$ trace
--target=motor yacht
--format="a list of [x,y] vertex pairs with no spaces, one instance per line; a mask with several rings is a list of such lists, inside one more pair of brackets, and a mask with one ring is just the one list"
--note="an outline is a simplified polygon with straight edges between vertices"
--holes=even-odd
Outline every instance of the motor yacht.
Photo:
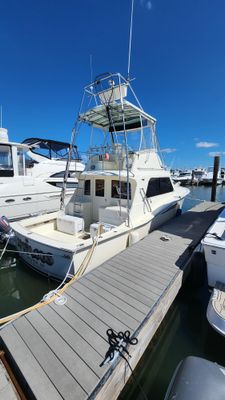
[[[204,185],[212,185],[213,179],[213,174],[214,168],[212,167],[208,167],[202,177],[202,181]],[[217,181],[217,185],[221,185],[222,184],[222,180],[221,173],[222,172],[218,171]]]
[[84,88],[84,95],[75,130],[75,136],[87,134],[88,127],[92,141],[88,153],[88,161],[85,169],[80,175],[78,187],[70,200],[61,211],[27,219],[11,224],[15,234],[15,243],[24,262],[39,272],[60,280],[70,275],[87,272],[124,250],[128,246],[144,238],[150,231],[174,216],[180,211],[185,196],[189,193],[188,189],[172,182],[170,173],[163,164],[158,149],[158,142],[156,136],[156,119],[144,111],[131,85],[130,80],[126,79],[119,73],[112,73],[99,76],[90,84]]
[[[6,129],[0,127],[0,216],[4,216],[11,220],[19,219],[38,214],[59,210],[60,204],[61,188],[63,184],[63,179],[67,163],[67,156],[70,146],[68,143],[37,138],[30,138],[21,143],[10,142],[8,139],[8,133]],[[66,203],[73,193],[78,181],[76,174],[83,171],[85,165],[81,162],[76,146],[73,149],[73,161],[69,173],[69,178],[67,184]]]
[[190,185],[192,181],[192,171],[190,170],[182,170],[184,171],[180,171],[180,172],[177,176],[173,176],[173,180],[175,183],[179,182],[180,184],[184,186],[186,185]]

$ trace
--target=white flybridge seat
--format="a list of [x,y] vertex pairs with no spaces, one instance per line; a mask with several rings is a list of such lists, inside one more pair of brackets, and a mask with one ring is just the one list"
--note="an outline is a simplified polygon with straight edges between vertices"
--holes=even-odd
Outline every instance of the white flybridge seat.
[[110,207],[100,207],[99,210],[99,221],[102,223],[110,224],[111,225],[117,226],[121,225],[121,223],[125,222],[128,216],[128,215],[126,207],[112,206],[108,206]]

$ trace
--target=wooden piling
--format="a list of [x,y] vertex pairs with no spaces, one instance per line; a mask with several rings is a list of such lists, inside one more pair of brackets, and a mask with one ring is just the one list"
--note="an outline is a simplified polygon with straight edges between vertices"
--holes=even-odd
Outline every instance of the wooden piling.
[[220,160],[220,156],[215,156],[214,159],[214,166],[213,177],[212,186],[211,197],[211,201],[215,202],[216,200],[216,192],[217,184],[217,180],[219,169]]

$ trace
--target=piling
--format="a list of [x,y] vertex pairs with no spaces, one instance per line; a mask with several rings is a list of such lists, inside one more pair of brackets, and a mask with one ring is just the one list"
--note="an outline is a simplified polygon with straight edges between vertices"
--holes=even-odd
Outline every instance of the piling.
[[212,186],[211,197],[211,201],[215,202],[216,200],[216,194],[217,180],[219,169],[220,160],[220,156],[215,156],[214,159],[214,166],[213,177]]

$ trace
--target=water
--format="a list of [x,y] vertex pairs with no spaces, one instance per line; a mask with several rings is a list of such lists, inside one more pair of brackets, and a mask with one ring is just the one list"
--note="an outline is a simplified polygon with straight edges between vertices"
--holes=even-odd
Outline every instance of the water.
[[51,281],[34,272],[23,264],[16,256],[12,255],[14,253],[5,253],[0,263],[0,318],[12,314],[39,302],[45,294],[57,286],[56,282]]
[[[225,352],[224,339],[211,329],[208,324],[205,316],[206,308],[209,296],[207,285],[200,289],[193,290],[187,283],[181,291],[171,308],[159,332],[151,345],[142,358],[136,371],[136,375],[148,396],[149,399],[160,400],[164,398],[165,391],[175,367],[179,361],[189,354],[198,355],[218,362],[225,366]],[[12,253],[6,253],[0,263],[0,318],[23,309],[40,301],[44,295],[57,286],[57,283],[39,275],[27,267]],[[211,187],[190,187],[191,192],[184,204],[184,210],[187,210],[203,200],[210,200],[211,192]],[[121,395],[121,399],[131,400],[144,398],[136,383],[131,381]],[[225,201],[225,187],[221,186],[217,188],[217,201]]]

